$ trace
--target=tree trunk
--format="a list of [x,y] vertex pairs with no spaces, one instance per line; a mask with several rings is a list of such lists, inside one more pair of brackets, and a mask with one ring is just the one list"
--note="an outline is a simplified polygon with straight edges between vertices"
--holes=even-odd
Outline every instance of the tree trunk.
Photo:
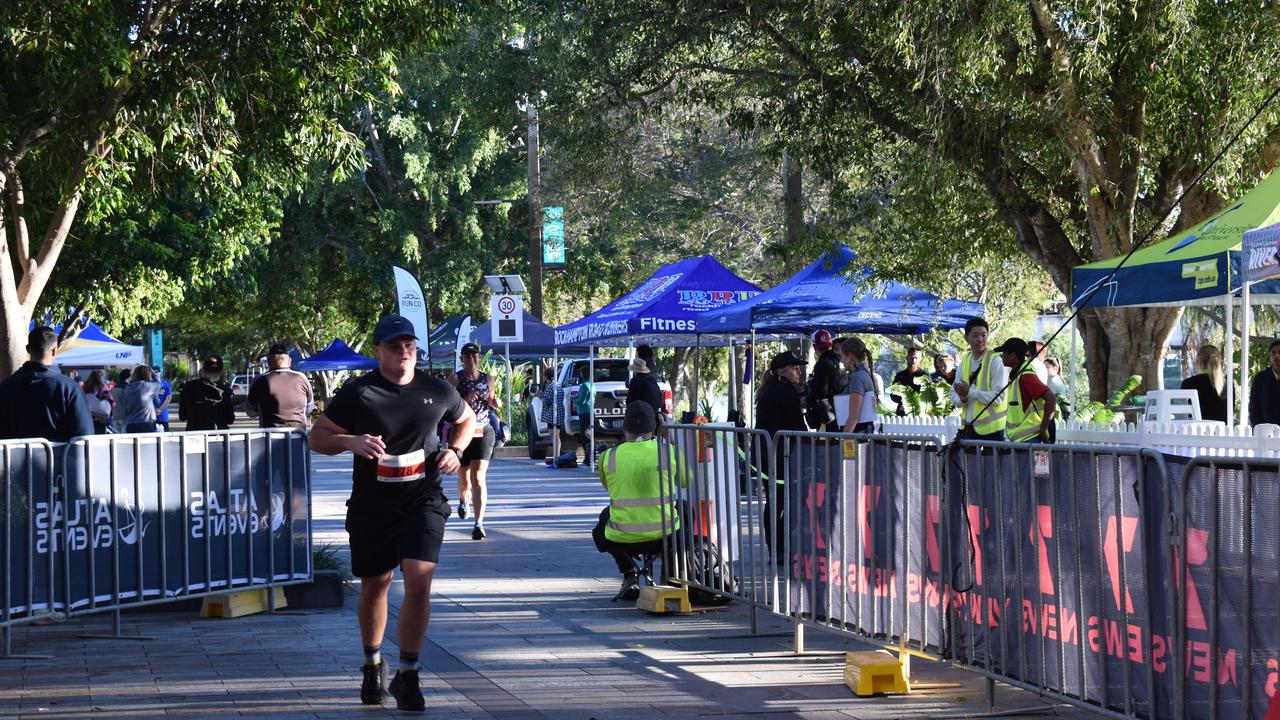
[[8,377],[22,365],[27,354],[25,348],[28,332],[29,318],[21,311],[20,307],[10,307],[3,313],[3,322],[0,322],[0,378]]
[[688,406],[690,410],[697,410],[690,405],[691,401],[693,356],[697,349],[686,347],[674,348],[672,371],[669,377],[673,393],[673,411],[677,422],[681,415],[681,406]]

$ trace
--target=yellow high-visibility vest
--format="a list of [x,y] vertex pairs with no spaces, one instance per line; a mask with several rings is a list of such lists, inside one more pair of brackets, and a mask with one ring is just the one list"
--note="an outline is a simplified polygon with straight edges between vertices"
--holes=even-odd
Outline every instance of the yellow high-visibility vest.
[[1028,408],[1024,413],[1020,395],[1020,377],[1027,374],[1036,375],[1035,368],[1027,367],[1019,376],[1019,381],[1015,381],[1009,390],[1008,411],[1008,439],[1013,442],[1028,442],[1038,437],[1045,410],[1046,402],[1043,395],[1031,402]]
[[[977,376],[971,384],[969,379],[972,375],[972,353],[966,353],[962,359],[956,380],[970,383],[972,389],[988,392],[996,391],[995,382],[996,368],[1003,366],[1000,355],[988,349],[978,360],[979,368]],[[988,435],[1004,431],[1006,426],[1007,410],[1006,396],[1000,395],[978,417],[972,424],[973,431],[979,434]],[[974,420],[974,414],[984,406],[974,398],[965,404],[962,418],[966,424]]]
[[[665,532],[669,533],[679,528],[679,519],[676,510],[676,486],[687,484],[687,473],[678,462],[674,447],[664,442],[667,457],[663,462],[657,439],[625,442],[604,452],[600,457],[599,476],[610,497],[610,518],[605,527],[605,535],[609,540],[625,543],[644,542],[661,538]],[[662,480],[669,484],[665,489],[660,488]]]

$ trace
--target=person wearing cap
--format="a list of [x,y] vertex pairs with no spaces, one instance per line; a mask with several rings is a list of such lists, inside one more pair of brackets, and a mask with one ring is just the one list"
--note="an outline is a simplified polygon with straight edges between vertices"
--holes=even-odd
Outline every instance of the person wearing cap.
[[450,376],[449,381],[472,410],[477,420],[474,436],[467,445],[461,458],[462,469],[459,475],[459,501],[457,511],[459,518],[466,519],[469,507],[473,510],[472,540],[480,540],[486,537],[483,523],[487,502],[487,469],[496,441],[496,432],[493,426],[501,402],[495,394],[490,377],[479,370],[480,347],[474,343],[465,343],[461,349],[462,371]]
[[306,428],[310,414],[315,407],[312,387],[307,377],[301,373],[291,369],[292,359],[283,344],[274,344],[268,350],[267,363],[271,370],[257,377],[250,386],[246,399],[246,412],[252,417],[258,417],[259,428],[281,427],[291,427]]
[[1021,338],[1009,338],[993,351],[1001,354],[1002,363],[1011,372],[1016,373],[1017,381],[1008,388],[1008,406],[1007,435],[1010,442],[1049,443],[1054,442],[1054,418],[1057,402],[1056,394],[1039,378],[1030,360],[1031,347]]
[[[807,363],[790,351],[784,351],[773,358],[762,382],[756,404],[756,427],[772,436],[783,430],[803,431],[808,429],[805,423],[801,390],[802,369]],[[772,518],[772,522],[764,522],[766,541],[774,551],[778,564],[784,563],[783,543],[772,543],[774,523],[780,534],[785,525],[785,492],[783,488],[786,460],[782,452],[776,452],[772,473],[776,487],[773,492],[766,492],[764,498],[765,507],[764,518]]]
[[163,376],[163,371],[161,365],[152,365],[153,381],[158,386],[152,401],[155,403],[156,424],[163,428],[163,431],[168,432],[170,423],[170,407],[173,396],[172,385]]
[[633,374],[627,383],[627,404],[642,400],[655,410],[661,421],[664,407],[663,396],[659,385],[650,368],[645,360],[637,356],[630,361],[628,369]]
[[179,403],[179,417],[186,422],[185,429],[189,431],[204,431],[228,429],[234,421],[234,410],[231,389],[218,386],[218,382],[222,375],[221,366],[212,358],[208,358],[202,363],[199,376],[183,385]]
[[0,439],[41,438],[54,442],[66,442],[75,437],[94,435],[94,425],[85,395],[75,381],[52,369],[57,353],[58,333],[48,326],[37,326],[29,333],[26,346],[30,359],[0,384]]
[[[610,497],[610,505],[602,510],[592,536],[598,551],[612,555],[623,578],[616,600],[636,600],[640,591],[640,568],[637,557],[662,554],[664,533],[672,533],[680,527],[676,504],[677,494],[675,484],[677,476],[681,487],[687,483],[688,472],[680,464],[674,447],[654,439],[657,424],[655,408],[643,400],[628,400],[624,417],[624,442],[603,452],[598,467],[599,479]],[[670,565],[664,559],[664,572],[669,572]],[[664,480],[669,484],[666,489],[661,488]]]
[[[422,712],[426,706],[420,690],[417,665],[429,619],[431,586],[450,510],[439,476],[458,472],[463,450],[472,437],[477,423],[474,413],[449,383],[416,369],[418,337],[410,320],[394,314],[380,319],[372,335],[379,367],[343,386],[313,426],[309,439],[311,450],[330,455],[353,453],[353,486],[347,505],[346,527],[349,537],[352,573],[361,579],[358,616],[365,657],[360,697],[364,704],[381,704],[389,690],[401,710]],[[388,595],[397,564],[403,576],[403,598],[398,617],[399,670],[388,687],[380,649],[386,624]],[[442,420],[453,426],[446,445],[442,446],[436,432]]]
[[806,418],[812,428],[819,431],[836,432],[840,430],[834,405],[834,398],[845,390],[846,379],[839,355],[835,350],[831,333],[826,330],[818,330],[812,334],[812,344],[815,351],[819,353],[805,395]]
[[964,426],[958,436],[963,439],[984,440],[1005,440],[1007,406],[1004,389],[1007,379],[1007,371],[999,355],[988,348],[989,326],[983,318],[971,318],[965,325],[965,338],[970,350],[963,354],[952,387],[951,398],[956,407],[961,409]]

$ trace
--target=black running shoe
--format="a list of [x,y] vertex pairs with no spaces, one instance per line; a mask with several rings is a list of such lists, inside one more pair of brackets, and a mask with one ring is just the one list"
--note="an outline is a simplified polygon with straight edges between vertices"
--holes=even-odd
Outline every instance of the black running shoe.
[[406,711],[421,712],[425,710],[425,701],[419,686],[419,674],[417,669],[398,671],[391,681],[389,688],[390,694],[395,697],[398,709]]
[[380,662],[376,665],[366,664],[362,666],[363,679],[361,689],[361,703],[369,705],[378,705],[384,702],[386,695],[386,684],[387,674],[385,662]]
[[640,586],[638,574],[627,573],[624,577],[618,594],[615,596],[614,601],[634,601],[638,599],[640,594]]
[[473,527],[472,538],[474,540],[480,540],[486,538],[486,533],[481,525],[476,525]]
[[460,519],[465,519],[467,515],[467,505],[465,501],[460,501],[457,509],[457,513]]

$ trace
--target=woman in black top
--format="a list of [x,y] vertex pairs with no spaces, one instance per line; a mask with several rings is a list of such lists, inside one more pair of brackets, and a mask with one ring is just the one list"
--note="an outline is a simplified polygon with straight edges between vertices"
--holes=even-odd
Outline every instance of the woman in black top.
[[[761,387],[756,406],[756,427],[772,436],[783,430],[807,431],[802,404],[802,368],[806,363],[788,350],[774,357]],[[785,488],[782,484],[786,462],[783,446],[775,445],[775,464],[770,473],[772,482],[764,488],[765,513],[762,519],[767,542],[773,550],[780,566],[785,564],[783,543],[773,543],[773,529],[776,522],[777,533],[781,534],[785,525]]]
[[1195,390],[1198,395],[1202,419],[1226,422],[1227,416],[1227,406],[1224,394],[1224,375],[1222,355],[1215,345],[1204,345],[1197,351],[1196,366],[1199,373],[1185,379],[1181,387],[1185,390]]

